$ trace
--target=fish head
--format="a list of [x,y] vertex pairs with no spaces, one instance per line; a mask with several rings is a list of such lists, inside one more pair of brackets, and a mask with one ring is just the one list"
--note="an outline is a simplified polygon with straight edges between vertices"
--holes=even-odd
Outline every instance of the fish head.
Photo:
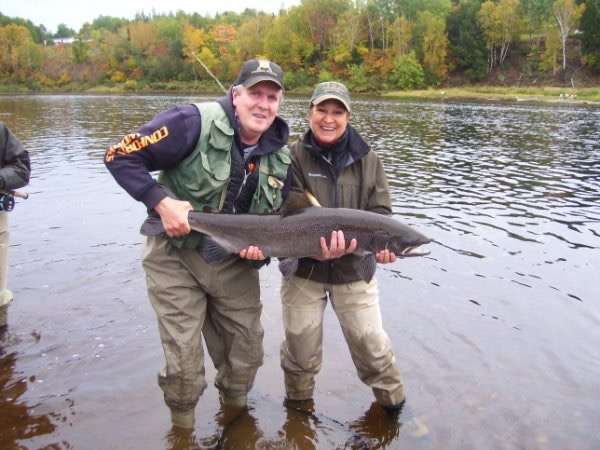
[[426,256],[430,252],[418,250],[420,246],[431,242],[431,239],[430,239],[418,232],[408,234],[404,233],[400,235],[388,235],[386,244],[383,248],[388,249],[398,257]]

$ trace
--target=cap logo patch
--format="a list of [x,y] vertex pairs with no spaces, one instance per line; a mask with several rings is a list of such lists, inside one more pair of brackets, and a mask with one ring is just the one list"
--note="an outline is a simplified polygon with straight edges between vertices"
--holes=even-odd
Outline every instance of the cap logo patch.
[[273,70],[271,69],[270,62],[267,60],[258,60],[259,65],[255,71],[256,72],[265,72],[269,73],[274,74]]

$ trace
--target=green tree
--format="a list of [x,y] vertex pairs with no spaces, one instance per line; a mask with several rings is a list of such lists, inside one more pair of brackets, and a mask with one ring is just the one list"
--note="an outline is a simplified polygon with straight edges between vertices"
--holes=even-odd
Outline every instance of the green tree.
[[183,36],[183,28],[182,17],[178,18],[172,15],[161,15],[163,16],[154,17],[151,23],[156,27],[157,42],[152,47],[152,55],[149,62],[150,69],[148,71],[152,79],[164,81],[173,80],[192,80],[194,76],[193,73],[193,66],[185,61],[183,50],[184,49]]
[[560,67],[561,45],[561,38],[559,30],[550,21],[546,25],[544,44],[544,50],[541,56],[539,67],[543,71],[552,71],[553,75],[557,73]]
[[88,61],[89,44],[80,39],[74,41],[71,47],[73,63],[77,64],[82,64]]
[[355,49],[359,42],[359,39],[362,31],[361,16],[359,9],[353,7],[342,13],[338,18],[337,23],[332,33],[332,47],[330,50],[336,63],[343,64],[352,61]]
[[72,37],[76,34],[74,30],[70,28],[69,28],[66,24],[63,23],[59,24],[57,28],[57,32],[55,33],[54,37],[59,38],[65,38]]
[[366,67],[363,65],[357,65],[353,64],[349,66],[349,73],[348,86],[351,91],[356,92],[366,92],[373,89],[374,87],[370,78],[368,75]]
[[[198,53],[198,57],[207,68],[212,72],[216,71],[216,69],[219,65],[219,61],[208,47],[203,47]],[[200,71],[200,78],[211,80],[212,77],[203,67]]]
[[306,39],[299,33],[295,31],[295,27],[293,21],[293,17],[289,14],[280,14],[273,22],[270,28],[266,33],[264,43],[264,50],[267,57],[277,62],[287,70],[296,69],[303,66],[304,61],[313,53],[314,48],[311,42]]
[[86,29],[86,25],[89,26],[89,30],[104,30],[116,33],[118,30],[129,22],[127,19],[101,15],[92,21],[91,25],[87,24],[83,24]]
[[392,46],[395,56],[402,56],[410,51],[414,25],[403,16],[398,16],[391,26]]
[[483,79],[486,75],[487,70],[487,54],[484,35],[477,19],[477,14],[481,5],[480,0],[466,0],[455,6],[447,19],[448,35],[450,53],[453,59],[455,67],[465,73],[466,77],[470,80],[475,81]]
[[586,8],[581,18],[579,28],[582,33],[581,39],[582,45],[582,53],[587,64],[595,71],[600,72],[600,0],[586,0]]
[[508,54],[510,46],[514,39],[519,33],[521,24],[519,14],[519,0],[499,0],[497,4],[490,0],[486,0],[481,6],[478,16],[479,23],[484,33],[489,54],[488,59],[488,70],[490,71],[497,65],[502,65]]
[[545,29],[548,21],[552,16],[552,5],[554,0],[521,0],[521,9],[523,13],[524,19],[527,23],[527,30],[533,35],[546,32]]
[[419,12],[417,30],[419,30],[419,37],[420,48],[422,55],[423,66],[431,83],[438,84],[446,79],[448,71],[448,67],[446,61],[448,45],[448,40],[446,32],[446,23],[444,19],[434,15],[430,11]]
[[236,41],[236,45],[239,55],[239,59],[243,61],[263,54],[264,41],[264,37],[271,24],[273,19],[264,15],[260,16],[251,17],[246,20],[239,26]]
[[451,9],[451,0],[393,0],[394,5],[393,9],[395,14],[404,16],[411,21],[416,21],[419,13],[427,11],[436,16],[444,18],[448,15]]

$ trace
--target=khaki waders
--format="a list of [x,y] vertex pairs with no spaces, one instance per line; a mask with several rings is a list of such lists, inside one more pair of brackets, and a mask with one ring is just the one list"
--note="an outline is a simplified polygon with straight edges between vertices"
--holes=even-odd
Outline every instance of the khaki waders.
[[159,330],[166,362],[165,366],[159,375],[159,385],[163,391],[166,404],[170,407],[174,425],[180,424],[184,427],[193,427],[194,408],[207,385],[205,378],[204,354],[201,340],[203,336],[209,354],[217,370],[215,385],[219,390],[222,403],[227,405],[242,406],[246,404],[247,394],[253,384],[256,373],[263,361],[263,329],[260,322],[262,307],[260,300],[258,271],[239,258],[234,256],[223,263],[208,265],[196,250],[175,248],[165,237],[149,237],[146,243],[143,265],[145,270],[149,297],[158,319]]
[[0,327],[7,325],[7,320],[8,306],[11,302],[13,298],[12,292],[7,289],[8,256],[9,235],[8,228],[8,212],[0,212]]
[[328,298],[337,316],[359,377],[366,384],[372,388],[375,398],[381,405],[390,407],[398,405],[405,399],[399,370],[395,365],[395,359],[389,338],[383,328],[378,299],[378,289],[376,279],[369,282],[359,281],[345,284],[331,285],[316,282],[294,276],[283,280],[281,291],[285,337],[281,350],[281,365],[284,371],[287,397],[293,400],[303,400],[312,398],[315,384],[315,376],[320,371],[322,360],[323,318]]

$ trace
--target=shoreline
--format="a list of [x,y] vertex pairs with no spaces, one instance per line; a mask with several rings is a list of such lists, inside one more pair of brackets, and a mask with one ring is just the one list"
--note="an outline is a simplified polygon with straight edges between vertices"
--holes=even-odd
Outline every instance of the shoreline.
[[[412,101],[471,102],[488,102],[514,104],[539,104],[600,107],[600,88],[589,88],[529,87],[467,86],[462,87],[416,90],[357,93],[356,98],[364,97]],[[61,89],[39,90],[32,90],[25,86],[13,85],[0,87],[0,96],[19,95],[166,95],[222,95],[221,91],[203,85],[199,86],[179,85],[163,89],[154,89],[150,88],[137,90],[127,89],[123,86],[97,86],[90,88],[74,87]],[[310,89],[305,86],[285,92],[292,97],[310,95]]]
[[497,102],[513,104],[532,104],[569,105],[600,107],[600,88],[582,88],[578,89],[554,87],[519,88],[487,86],[469,87],[404,91],[390,91],[381,95],[386,98],[427,101],[444,101]]

